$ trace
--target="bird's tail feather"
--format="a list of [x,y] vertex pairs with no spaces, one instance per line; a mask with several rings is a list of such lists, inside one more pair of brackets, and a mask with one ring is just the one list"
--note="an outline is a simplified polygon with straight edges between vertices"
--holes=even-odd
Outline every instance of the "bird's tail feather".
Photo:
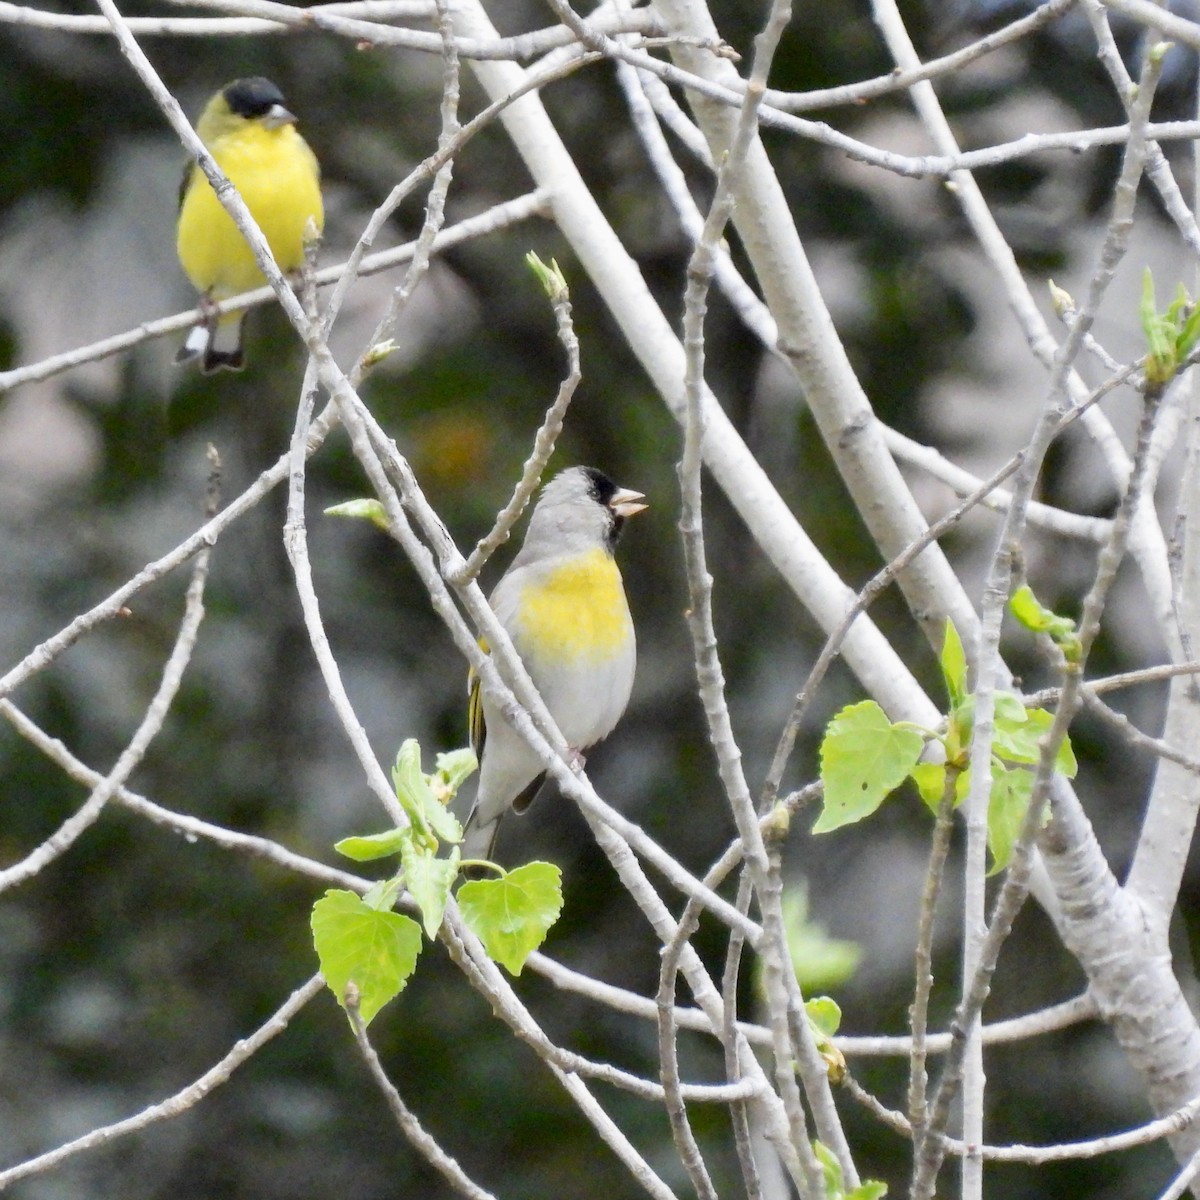
[[175,357],[175,363],[183,363],[200,358],[202,374],[210,374],[222,369],[241,370],[244,365],[242,334],[244,314],[233,314],[214,324],[206,323],[193,327]]

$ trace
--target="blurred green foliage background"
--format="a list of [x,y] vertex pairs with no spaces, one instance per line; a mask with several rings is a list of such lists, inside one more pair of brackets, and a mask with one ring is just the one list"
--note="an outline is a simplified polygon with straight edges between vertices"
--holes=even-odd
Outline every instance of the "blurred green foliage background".
[[[522,261],[528,249],[560,259],[571,285],[585,376],[552,466],[593,463],[652,501],[619,552],[642,647],[637,688],[626,720],[588,765],[599,791],[700,873],[732,838],[693,681],[676,513],[679,433],[561,238],[541,219],[440,257],[402,322],[398,350],[364,392],[463,547],[469,547],[507,496],[565,368],[550,308]],[[0,899],[0,1165],[8,1165],[154,1102],[198,1076],[315,970],[306,916],[319,888],[278,868],[187,841],[114,808],[60,860]],[[246,374],[208,378],[172,368],[164,341],[0,396],[0,670],[200,524],[210,442],[220,451],[227,500],[286,450],[303,363],[299,345],[278,311],[251,315]],[[25,363],[193,304],[172,249],[180,148],[111,40],[4,25],[0,60],[0,369]],[[952,199],[935,181],[880,180],[813,144],[771,133],[767,140],[844,339],[880,417],[957,457],[994,463],[1020,443],[1040,395],[1006,367],[1024,351],[980,272]],[[205,624],[177,706],[130,786],[158,802],[334,862],[333,840],[383,825],[327,701],[300,618],[280,537],[285,497],[277,492],[230,529],[215,549]],[[403,1141],[352,1049],[342,1015],[325,995],[223,1087],[186,1115],[16,1186],[20,1200],[92,1197],[447,1196],[447,1188]],[[435,949],[371,1032],[401,1093],[441,1143],[498,1195],[529,1198],[634,1194],[631,1181],[554,1084]],[[329,220],[322,264],[340,261],[376,203],[436,144],[441,66],[431,55],[370,49],[311,33],[257,38],[145,38],[152,61],[191,115],[214,88],[237,75],[266,74],[280,85],[323,165]],[[379,531],[322,517],[321,508],[369,490],[338,433],[310,465],[309,527],[325,622],[356,709],[382,762],[410,735],[430,751],[465,742],[465,673],[408,564]],[[866,826],[814,843],[798,819],[788,858],[815,920],[866,950],[856,977],[837,992],[848,1032],[903,1031],[928,820],[917,803],[892,803]],[[862,582],[879,565],[792,381],[716,297],[708,325],[709,382],[789,502],[849,583]],[[757,786],[819,636],[712,486],[708,487],[708,547],[729,696],[750,782]],[[179,572],[137,596],[128,616],[89,635],[13,697],[25,711],[100,771],[117,757],[153,691],[180,617],[185,577]],[[596,66],[548,89],[543,98],[596,195],[672,320],[680,313],[688,246],[631,130],[610,68]],[[1048,1141],[1098,1133],[1146,1115],[1136,1084],[1102,1029],[1086,1027],[988,1056],[994,1140]],[[649,996],[657,983],[657,945],[570,805],[544,802],[502,830],[501,857],[547,857],[565,868],[566,910],[546,949],[563,962]],[[1081,126],[1117,118],[1094,63],[1060,28],[940,88],[968,144],[1035,113]],[[1114,159],[1103,153],[1064,163],[1044,155],[982,176],[1027,269],[1061,276],[1086,265],[1080,235],[1102,208]],[[862,4],[800,5],[771,82],[796,91],[869,77],[891,68]],[[0,863],[23,856],[78,807],[82,790],[0,725]],[[527,971],[518,987],[551,1036],[580,1051],[655,1076],[654,1028],[559,991]],[[1081,788],[1119,867],[1151,765],[1085,724],[1075,737],[1085,761]],[[1075,994],[1083,979],[1031,908],[1003,962],[990,1019]],[[988,1194],[1123,1196],[1129,1178],[1171,1169],[1164,1149],[1112,1162],[996,1172]],[[450,223],[529,188],[527,173],[497,126],[461,154],[447,211]],[[597,1084],[596,1092],[652,1163],[686,1194],[661,1112]],[[1045,600],[1071,610],[1090,552],[1047,539],[1032,565]],[[908,144],[908,106],[901,98],[816,116],[879,144]],[[906,1147],[847,1104],[863,1171],[903,1187]],[[1086,449],[1070,438],[1052,460],[1043,496],[1105,513],[1111,490],[1078,491]],[[360,285],[334,344],[346,362],[361,348],[398,275]],[[874,614],[932,689],[936,666],[897,599],[889,596]],[[835,674],[794,757],[789,784],[812,778],[818,725],[859,691]],[[729,1130],[721,1114],[693,1112],[723,1194],[737,1194]],[[977,27],[964,20],[907,5],[923,53],[944,51]],[[724,0],[712,5],[724,37],[746,52],[765,7]],[[1154,653],[1131,616],[1108,633],[1105,666],[1137,665]],[[953,1001],[955,929],[948,917],[941,934],[934,1019],[945,1021]],[[983,517],[947,543],[974,579],[995,524]],[[872,1060],[851,1067],[891,1105],[901,1106],[900,1067]],[[700,1038],[685,1042],[687,1078],[719,1078],[719,1050]],[[541,5],[491,5],[506,34],[549,23]],[[423,213],[419,195],[389,225],[391,244],[414,237]],[[1159,696],[1126,696],[1130,715],[1153,726]],[[705,926],[697,943],[714,968],[724,952],[719,929]],[[944,510],[945,491],[917,481],[932,513]],[[464,69],[464,114],[482,104]],[[686,166],[702,203],[710,181]]]

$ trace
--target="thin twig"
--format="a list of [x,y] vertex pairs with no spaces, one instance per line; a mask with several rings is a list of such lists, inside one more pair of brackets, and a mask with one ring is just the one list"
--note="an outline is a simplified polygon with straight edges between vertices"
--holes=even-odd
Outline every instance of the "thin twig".
[[[740,1078],[742,1073],[737,1051],[737,995],[744,940],[737,930],[730,933],[722,979],[722,995],[724,1006],[724,1022],[721,1032],[727,1077],[732,1082]],[[762,1181],[754,1153],[750,1122],[750,1110],[747,1102],[738,1102],[731,1106],[730,1116],[738,1159],[748,1200],[763,1200]],[[747,910],[753,893],[753,885],[747,872],[743,871],[740,876],[736,902],[739,909]]]
[[351,981],[344,998],[345,1006],[360,1054],[377,1089],[382,1093],[397,1124],[411,1145],[457,1193],[472,1200],[495,1200],[494,1194],[476,1184],[466,1173],[455,1158],[446,1152],[424,1128],[418,1118],[407,1106],[387,1074],[368,1036],[361,1014],[357,986]]
[[[452,23],[446,7],[446,0],[437,0],[437,30],[442,42],[443,80],[440,129],[437,151],[438,163],[427,198],[423,223],[408,270],[401,284],[393,290],[388,306],[349,376],[352,385],[358,387],[367,369],[380,359],[380,349],[389,338],[413,293],[427,272],[433,245],[444,222],[446,199],[453,176],[453,169],[462,129],[458,116],[459,94],[459,59],[455,50]],[[402,184],[372,217],[373,222],[390,216],[404,195]],[[356,279],[356,267],[351,263],[347,268],[346,288]],[[331,320],[336,310],[331,307]]]
[[[715,1191],[687,1117],[678,1069],[675,992],[683,950],[697,931],[703,907],[696,898],[689,898],[672,937],[663,948],[656,999],[660,1069],[669,1121],[680,1158],[698,1195],[715,1197]],[[742,1076],[737,1059],[737,1038],[735,1030],[735,1009],[730,1008],[731,999],[728,988],[723,986],[725,1009],[721,1036],[725,1047],[727,1076],[736,1085]],[[740,846],[726,851],[706,875],[704,881],[706,887],[717,888],[741,860]],[[734,930],[731,941],[740,937]],[[745,909],[744,901],[737,907]]]
[[[1200,1114],[1200,1097],[1171,1113],[1130,1130],[1093,1139],[1040,1146],[1023,1144],[970,1146],[957,1138],[943,1137],[943,1148],[947,1154],[959,1157],[978,1152],[985,1161],[1032,1165],[1089,1159],[1146,1146],[1170,1137],[1193,1125]],[[847,1091],[884,1125],[907,1138],[911,1136],[911,1128],[903,1113],[888,1108],[848,1074],[843,1078]]]
[[491,531],[480,539],[458,573],[449,579],[456,586],[475,578],[494,551],[506,541],[533,495],[562,431],[567,410],[582,378],[579,342],[574,331],[569,290],[564,286],[555,288],[550,298],[556,318],[557,335],[567,355],[568,371],[560,385],[555,399],[548,409],[535,436],[532,450],[522,469],[522,475],[509,501],[498,515]]
[[909,1067],[908,1112],[915,1147],[919,1147],[926,1130],[927,1050],[928,1003],[933,983],[932,956],[934,922],[953,825],[953,816],[960,771],[949,764],[945,771],[945,781],[934,827],[919,914],[918,929],[914,958],[915,978],[913,1000],[909,1010],[912,1045]]
[[[1052,729],[1045,739],[1030,804],[984,936],[983,898],[990,774],[978,765],[990,762],[996,684],[1000,678],[999,636],[1021,521],[1021,506],[1014,503],[990,574],[984,600],[984,640],[975,695],[975,724],[969,753],[974,769],[967,802],[968,832],[963,995],[952,1028],[957,1035],[930,1108],[930,1132],[914,1165],[913,1200],[923,1200],[932,1194],[943,1153],[936,1137],[942,1133],[965,1069],[969,1074],[970,1107],[982,1123],[982,1058],[977,1024],[1001,947],[1027,894],[1034,839],[1040,829],[1054,758],[1075,709],[1069,689],[1081,675],[1068,675]],[[1014,498],[1028,498],[1060,412],[1067,402],[1067,379],[1071,364],[1126,247],[1145,154],[1145,130],[1161,67],[1161,54],[1148,56],[1131,124],[1133,129],[1114,196],[1113,211],[1085,300],[1058,353],[1047,405],[1028,447],[1028,457],[1014,487]],[[1096,633],[1105,598],[1124,553],[1134,511],[1142,498],[1146,462],[1157,404],[1149,389],[1129,486],[1123,496],[1109,542],[1104,546],[1080,624],[1080,638],[1088,630],[1083,659]],[[969,1154],[964,1169],[972,1172],[975,1192],[981,1187],[980,1159]],[[964,1134],[968,1144],[982,1144],[982,1130],[964,1119]]]
[[[386,21],[433,17],[436,4],[422,0],[367,0],[357,3],[331,3],[300,9],[266,0],[187,0],[187,6],[243,15],[224,18],[197,18],[129,17],[130,32],[145,36],[217,34],[231,35],[301,33],[317,29],[364,44],[396,47],[440,54],[443,48],[438,35],[425,31],[394,27]],[[455,39],[455,52],[463,58],[525,61],[575,42],[572,32],[556,25],[513,37],[485,39]],[[103,18],[48,12],[0,0],[0,23],[89,35],[112,34],[112,27]],[[651,14],[643,10],[630,14],[602,13],[588,19],[598,27],[614,34],[645,35],[644,43],[661,43],[661,29]]]
[[[0,395],[24,384],[42,381],[70,369],[120,353],[154,339],[179,332],[197,324],[207,316],[199,309],[190,309],[184,313],[144,323],[137,328],[27,365],[0,372]],[[433,253],[441,253],[464,243],[547,213],[548,194],[545,189],[537,189],[442,230],[434,241]],[[412,260],[417,243],[412,242],[367,256],[359,265],[359,276],[373,275]],[[274,301],[275,293],[268,285],[213,304],[209,312],[219,314],[250,309]],[[348,264],[344,262],[315,272],[315,281],[318,287],[330,286],[341,278]]]
[[[782,730],[763,785],[760,806],[764,808],[773,802],[806,714],[828,670],[839,654],[853,624],[868,608],[924,550],[960,524],[963,518],[997,489],[999,484],[1016,473],[1025,463],[1027,451],[1018,452],[951,510],[927,528],[863,586],[837,626],[830,632],[793,704],[793,708]],[[1130,380],[1141,364],[1127,364],[1093,391],[1084,403],[1070,408],[1059,419],[1052,436],[1058,435],[1118,386]],[[1111,521],[1104,528],[1111,534]]]
[[1146,734],[1136,727],[1129,718],[1101,701],[1092,688],[1084,684],[1080,689],[1080,697],[1084,707],[1116,731],[1124,739],[1136,748],[1144,750],[1160,758],[1176,763],[1192,774],[1200,775],[1200,759],[1174,747],[1162,739]]
[[[190,843],[201,839],[237,853],[272,862],[281,867],[330,886],[365,892],[373,882],[323,864],[288,850],[272,839],[245,834],[167,809],[124,787],[118,787],[113,796],[113,802],[143,817],[154,824],[174,831]],[[65,747],[62,742],[51,737],[7,699],[0,699],[0,713],[18,733],[62,769],[67,776],[90,788],[96,788],[105,779],[102,774],[88,767]]]
[[1158,1200],[1177,1200],[1190,1190],[1197,1177],[1200,1177],[1200,1149],[1192,1156],[1165,1191],[1159,1195]]
[[[237,36],[283,34],[289,29],[278,21],[257,17],[141,17],[128,17],[130,31],[143,37]],[[47,11],[0,0],[0,24],[80,34],[112,36],[112,27],[105,17]],[[314,5],[313,9],[329,15],[376,21],[410,20],[430,16],[434,10],[432,0],[351,0],[351,2]]]
[[314,364],[310,362],[303,383],[292,440],[287,517],[283,532],[283,543],[292,569],[306,630],[324,682],[327,696],[357,757],[369,787],[395,827],[406,828],[410,822],[376,756],[343,683],[339,666],[330,646],[321,615],[308,552],[305,512],[305,448],[308,438],[309,420],[316,393]]
[[192,1108],[218,1087],[227,1082],[235,1071],[269,1041],[284,1031],[291,1020],[303,1007],[325,988],[323,977],[317,974],[292,993],[270,1018],[248,1037],[237,1041],[229,1053],[191,1084],[158,1103],[149,1106],[133,1116],[96,1129],[55,1149],[0,1172],[0,1191],[22,1179],[39,1174],[78,1154],[142,1130],[154,1123],[176,1117]]
[[[519,87],[494,101],[463,126],[459,127],[455,118],[453,132],[440,138],[438,149],[415,167],[389,194],[373,213],[341,271],[333,295],[329,301],[327,321],[335,319],[350,288],[360,273],[368,251],[392,214],[407,196],[425,179],[439,176],[473,137],[487,128],[515,102],[599,59],[598,55],[584,53],[556,61],[550,68],[525,74]],[[429,214],[438,212],[439,199],[432,188],[422,238],[428,235],[430,225]],[[375,346],[375,342],[351,374],[351,384],[358,382]],[[411,260],[416,264],[421,255],[415,244]]]
[[1040,30],[1076,4],[1078,0],[1048,0],[1033,11],[949,54],[928,61],[918,67],[892,71],[885,75],[851,84],[796,93],[767,89],[766,102],[784,112],[800,112],[846,105],[855,105],[886,95],[907,91],[917,83],[955,74],[965,66],[1002,47]]
[[[679,471],[682,503],[680,521],[689,591],[688,624],[692,639],[697,678],[720,775],[738,830],[764,918],[764,937],[760,950],[774,1044],[776,1086],[787,1113],[793,1143],[803,1168],[805,1188],[816,1197],[823,1189],[822,1174],[810,1144],[810,1135],[795,1074],[798,1065],[819,1137],[839,1162],[848,1187],[858,1186],[857,1172],[829,1090],[828,1079],[805,1018],[801,1012],[798,1042],[793,1045],[789,1014],[795,978],[784,929],[777,857],[769,854],[761,834],[725,700],[723,671],[718,650],[712,608],[712,582],[706,564],[701,497],[701,449],[705,433],[702,401],[705,356],[704,323],[717,246],[734,208],[734,181],[757,135],[757,116],[771,63],[791,13],[789,0],[776,0],[755,43],[754,60],[735,134],[718,175],[716,191],[689,263],[683,322],[686,360],[684,442]],[[563,0],[552,0],[556,12],[569,23],[572,15]]]
[[0,893],[32,877],[67,850],[100,816],[106,806],[140,763],[165,722],[193,653],[204,613],[203,597],[207,579],[210,551],[206,548],[197,555],[186,595],[184,613],[171,652],[163,669],[161,680],[130,741],[106,776],[95,785],[84,804],[49,837],[23,859],[0,871]]
[[655,1200],[677,1200],[674,1194],[594,1098],[578,1075],[562,1066],[552,1044],[521,1002],[494,962],[485,954],[478,940],[461,922],[455,902],[451,899],[439,935],[454,961],[472,986],[488,999],[496,1012],[520,1038],[532,1047],[599,1135],[614,1151],[640,1186]]
[[[290,455],[285,454],[229,505],[165,555],[149,563],[104,599],[76,617],[56,633],[39,644],[0,678],[0,698],[7,695],[27,680],[47,667],[83,635],[121,613],[134,596],[178,567],[204,548],[214,545],[220,534],[260,501],[287,476]],[[311,456],[322,444],[334,421],[336,415],[329,409],[313,422],[305,452]]]
[[676,1150],[697,1197],[701,1200],[717,1200],[717,1193],[691,1127],[681,1090],[674,1016],[676,985],[681,952],[698,928],[702,909],[693,900],[689,900],[672,939],[664,948],[660,967],[657,999],[660,1076],[665,1096],[665,1106]]

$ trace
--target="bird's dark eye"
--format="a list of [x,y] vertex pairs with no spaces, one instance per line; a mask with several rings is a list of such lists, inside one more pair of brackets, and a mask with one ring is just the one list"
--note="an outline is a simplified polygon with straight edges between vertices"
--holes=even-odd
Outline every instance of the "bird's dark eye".
[[284,98],[277,85],[262,77],[253,77],[234,81],[225,88],[223,94],[232,113],[249,119],[264,116],[275,106],[285,106]]

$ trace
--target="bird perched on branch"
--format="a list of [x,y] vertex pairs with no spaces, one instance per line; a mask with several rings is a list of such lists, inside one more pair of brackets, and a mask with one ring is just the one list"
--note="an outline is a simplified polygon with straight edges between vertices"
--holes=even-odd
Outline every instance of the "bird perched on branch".
[[[318,161],[295,127],[296,117],[288,110],[278,87],[266,78],[254,77],[229,82],[208,101],[195,129],[219,167],[234,185],[265,237],[279,268],[286,273],[298,270],[304,263],[306,233],[310,220],[319,234],[324,225]],[[180,191],[177,249],[181,264],[206,306],[263,285],[264,277],[247,242],[225,210],[198,164],[186,168]],[[244,312],[215,317],[193,329],[175,359],[180,362],[200,357],[203,372],[243,367],[242,330]]]
[[[617,487],[606,475],[592,468],[574,467],[559,473],[544,489],[534,509],[522,547],[489,599],[569,747],[580,752],[611,733],[628,704],[635,672],[636,648],[633,624],[613,550],[626,519],[646,509],[642,493]],[[462,850],[463,859],[490,858],[500,819],[509,808],[522,813],[535,796],[546,772],[540,759],[508,721],[472,671],[469,681],[469,719],[472,742],[481,764],[477,797],[467,821]]]

